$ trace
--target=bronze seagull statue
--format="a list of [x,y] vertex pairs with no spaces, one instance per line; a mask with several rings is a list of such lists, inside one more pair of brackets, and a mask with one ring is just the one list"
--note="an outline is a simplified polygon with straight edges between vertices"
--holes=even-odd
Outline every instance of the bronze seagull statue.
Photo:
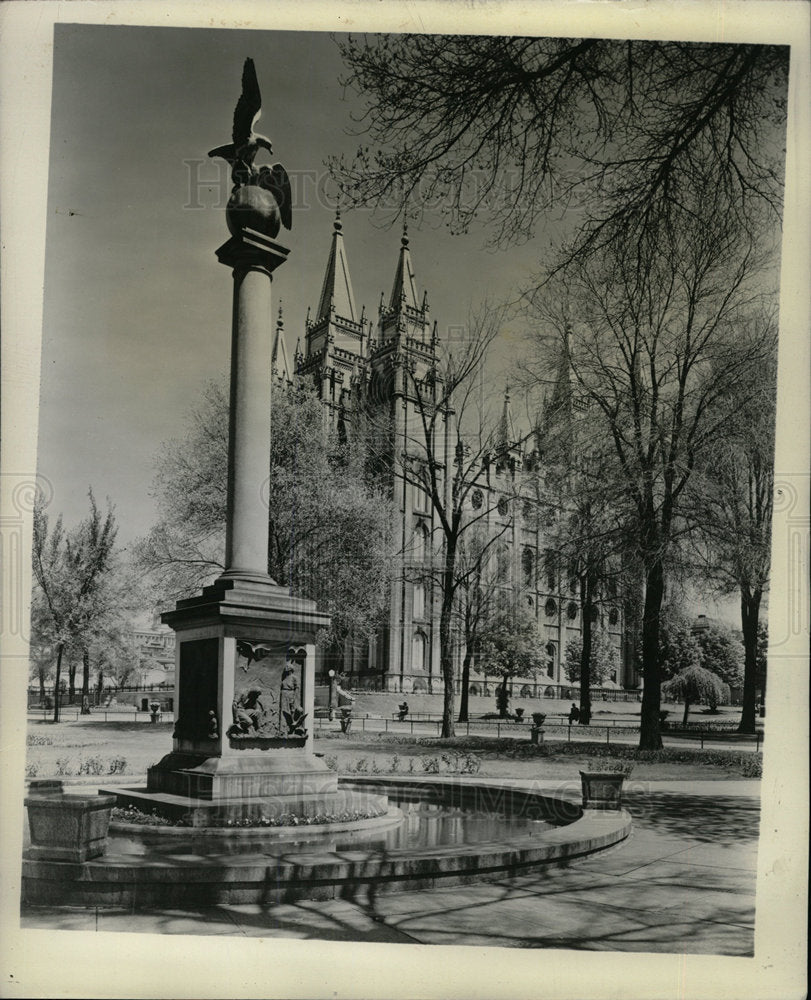
[[242,92],[235,107],[232,134],[232,142],[209,151],[208,156],[224,158],[232,167],[232,180],[236,186],[244,184],[257,184],[273,194],[279,206],[282,224],[289,230],[292,224],[292,195],[289,177],[282,164],[276,163],[271,167],[263,166],[257,170],[254,161],[260,147],[272,154],[272,144],[267,137],[253,130],[261,115],[261,96],[253,60],[247,57],[243,68],[242,81]]

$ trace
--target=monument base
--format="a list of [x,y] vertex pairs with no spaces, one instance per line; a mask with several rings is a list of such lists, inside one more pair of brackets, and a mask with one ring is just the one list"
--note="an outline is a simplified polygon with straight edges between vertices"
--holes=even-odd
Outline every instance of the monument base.
[[154,811],[172,819],[191,816],[194,825],[221,824],[226,821],[273,819],[283,815],[310,817],[335,812],[338,778],[312,750],[312,722],[314,705],[315,641],[318,630],[329,626],[329,617],[318,611],[313,601],[294,598],[270,579],[221,578],[196,597],[178,602],[176,609],[162,617],[176,632],[176,717],[172,751],[147,770],[147,789],[117,791],[119,805],[133,805],[143,811]]

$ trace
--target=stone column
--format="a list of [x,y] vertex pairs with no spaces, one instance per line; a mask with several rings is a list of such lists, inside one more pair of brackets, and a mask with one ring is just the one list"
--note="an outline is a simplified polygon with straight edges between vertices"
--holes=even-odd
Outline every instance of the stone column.
[[255,231],[246,228],[217,251],[220,262],[233,268],[234,287],[233,295],[226,547],[226,565],[220,579],[273,584],[267,572],[268,528],[268,489],[271,434],[272,333],[271,328],[271,284],[273,271],[286,259],[288,250]]

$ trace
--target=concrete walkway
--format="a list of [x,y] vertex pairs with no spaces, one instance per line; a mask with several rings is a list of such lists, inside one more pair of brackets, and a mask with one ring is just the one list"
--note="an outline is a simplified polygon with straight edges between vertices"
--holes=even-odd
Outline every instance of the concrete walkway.
[[[473,885],[423,891],[383,894],[370,890],[348,899],[269,905],[224,905],[196,911],[176,910],[24,909],[21,927],[176,934],[203,934],[374,942],[691,953],[743,956],[753,955],[757,840],[759,820],[759,783],[755,781],[671,782],[631,782],[625,805],[634,817],[634,832],[623,844],[570,866]],[[564,792],[574,798],[580,793],[572,781]]]

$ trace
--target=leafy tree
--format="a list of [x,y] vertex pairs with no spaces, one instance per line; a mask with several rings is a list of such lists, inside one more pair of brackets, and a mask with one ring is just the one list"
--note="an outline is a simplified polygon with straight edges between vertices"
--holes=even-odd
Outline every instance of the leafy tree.
[[[590,670],[591,680],[599,686],[618,666],[618,651],[609,634],[601,629],[597,629],[592,632],[592,642],[590,658]],[[566,676],[572,683],[581,682],[582,638],[573,638],[567,644],[565,650],[564,668]]]
[[719,676],[723,682],[732,687],[738,687],[743,679],[744,653],[742,642],[733,629],[721,622],[708,620],[706,627],[697,632],[696,637],[701,653],[701,661],[703,666]]
[[782,185],[782,142],[785,124],[789,47],[681,42],[403,34],[353,37],[337,42],[348,71],[344,83],[366,102],[358,127],[372,145],[361,145],[353,159],[333,159],[329,164],[346,203],[406,211],[440,204],[453,231],[466,231],[479,216],[486,218],[491,243],[527,240],[545,214],[576,203],[578,228],[571,245],[571,256],[587,254],[612,242],[618,246],[636,241],[668,215],[694,186],[697,170],[708,179],[716,201],[741,218],[754,203],[779,211]]
[[705,703],[713,707],[724,698],[726,692],[723,682],[715,673],[697,665],[693,665],[685,668],[663,684],[662,689],[667,698],[684,700],[684,712],[682,724],[686,726],[691,705]]
[[90,490],[89,495],[90,513],[75,530],[65,533],[60,515],[51,529],[42,502],[35,503],[33,545],[34,605],[37,610],[36,619],[45,630],[42,637],[53,646],[56,656],[54,711],[54,723],[59,721],[59,695],[63,655],[69,647],[80,647],[99,623],[104,607],[104,585],[111,570],[117,529],[112,506],[103,517]]
[[664,609],[660,621],[658,660],[661,676],[666,679],[670,679],[688,668],[702,666],[702,651],[698,640],[693,631],[693,620],[680,608],[671,606]]
[[[332,630],[322,641],[341,646],[350,634],[360,638],[374,633],[386,606],[390,544],[390,501],[363,471],[364,456],[357,447],[351,455],[323,434],[323,406],[312,392],[279,382],[274,386],[268,503],[269,513],[269,574],[294,593],[314,599],[332,616]],[[158,458],[154,489],[160,515],[150,534],[136,545],[137,565],[150,573],[168,602],[194,593],[222,570],[225,544],[228,402],[226,385],[220,382],[206,385],[199,406],[192,412],[186,437],[165,444]]]
[[530,675],[537,666],[543,655],[543,642],[534,613],[519,600],[505,596],[501,599],[497,610],[480,636],[479,647],[482,666],[489,672],[501,674],[503,681],[497,692],[497,704],[500,715],[506,718],[509,702],[508,685],[510,678]]

